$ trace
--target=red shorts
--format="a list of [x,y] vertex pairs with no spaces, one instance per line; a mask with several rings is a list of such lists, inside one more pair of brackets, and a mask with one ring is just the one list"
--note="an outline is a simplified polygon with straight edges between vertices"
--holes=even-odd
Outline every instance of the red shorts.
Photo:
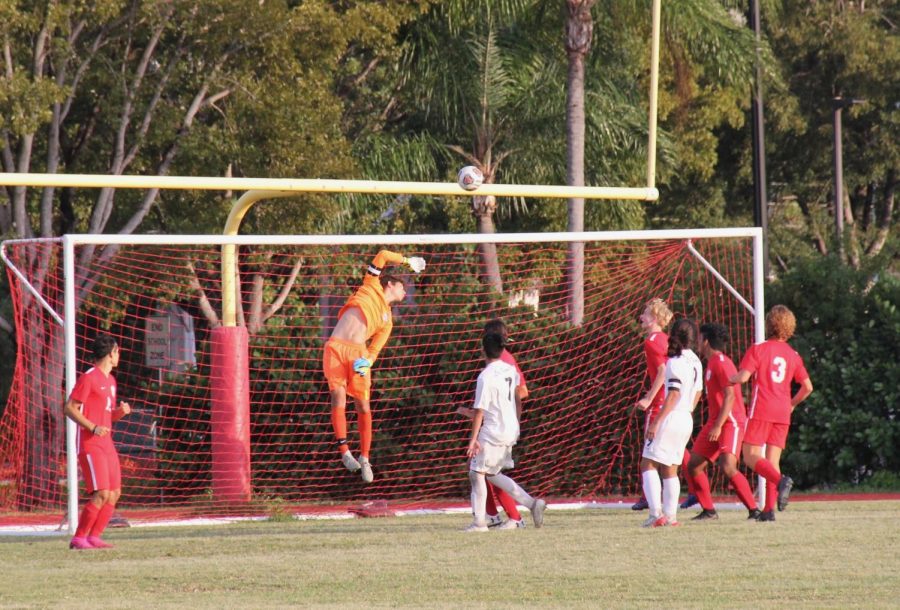
[[747,444],[759,446],[766,445],[772,445],[783,449],[786,448],[786,441],[788,434],[790,424],[784,423],[777,423],[752,419],[747,421],[743,442]]
[[368,354],[365,345],[353,343],[339,339],[331,338],[326,342],[323,357],[323,370],[329,386],[329,390],[334,390],[340,388],[346,388],[348,394],[358,399],[368,401],[370,396],[371,380],[371,371],[366,376],[361,376],[353,370],[353,361]]
[[99,490],[121,490],[121,473],[118,453],[112,445],[103,444],[84,448],[79,455],[79,461],[86,486],[86,491],[89,495]]
[[743,429],[730,420],[726,420],[723,425],[717,441],[709,441],[710,431],[714,422],[707,422],[698,433],[693,442],[691,452],[701,456],[714,463],[720,454],[728,453],[736,456],[740,456],[741,445],[744,434]]

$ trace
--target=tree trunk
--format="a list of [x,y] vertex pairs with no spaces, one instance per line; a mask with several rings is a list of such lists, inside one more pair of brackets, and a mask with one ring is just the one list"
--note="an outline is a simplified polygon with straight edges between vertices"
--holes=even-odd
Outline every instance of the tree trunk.
[[883,205],[880,216],[877,222],[877,229],[875,237],[870,244],[866,251],[867,256],[875,256],[881,252],[889,237],[891,232],[897,182],[897,171],[893,168],[886,173],[883,200]]
[[[568,13],[566,23],[566,46],[568,64],[566,118],[567,140],[567,185],[572,186],[584,186],[585,111],[584,106],[585,58],[591,47],[593,26],[591,9],[596,0],[567,0]],[[581,326],[584,316],[584,242],[572,242],[569,246],[567,258],[566,275],[568,294],[569,321],[576,326]],[[568,232],[580,232],[584,230],[584,198],[573,198],[568,200]]]
[[[496,244],[490,243],[479,244],[479,248],[485,268],[484,273],[484,279],[498,294],[503,294],[503,286],[497,253]],[[492,219],[496,206],[496,200],[494,196],[480,196],[476,195],[473,199],[472,209],[477,221],[477,229],[479,234],[495,234],[495,226]]]

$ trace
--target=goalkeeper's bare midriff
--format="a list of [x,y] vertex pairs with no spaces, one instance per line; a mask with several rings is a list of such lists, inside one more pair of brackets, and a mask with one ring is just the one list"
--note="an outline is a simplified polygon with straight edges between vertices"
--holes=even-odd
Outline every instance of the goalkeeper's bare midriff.
[[367,321],[361,309],[357,307],[350,307],[345,310],[338,321],[331,335],[331,338],[340,339],[352,343],[361,344],[365,344],[368,337],[367,328]]

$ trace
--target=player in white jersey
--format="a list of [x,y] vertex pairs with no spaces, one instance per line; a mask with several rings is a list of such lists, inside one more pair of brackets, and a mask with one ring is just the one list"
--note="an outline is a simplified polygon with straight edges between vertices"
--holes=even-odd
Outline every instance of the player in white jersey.
[[703,383],[702,367],[699,358],[693,350],[697,343],[697,328],[693,321],[684,318],[675,322],[669,337],[668,358],[665,371],[665,385],[666,395],[662,409],[647,431],[641,466],[644,493],[650,509],[650,516],[644,524],[645,528],[678,525],[676,517],[680,487],[677,470],[683,459],[684,452],[693,430],[692,413],[702,393]]
[[487,491],[486,480],[508,493],[520,504],[529,508],[536,528],[542,527],[545,504],[544,500],[534,498],[522,489],[515,481],[500,472],[504,469],[513,467],[512,448],[518,439],[521,401],[516,389],[519,384],[519,375],[514,366],[507,364],[500,359],[504,343],[501,335],[494,333],[486,333],[482,340],[487,365],[478,378],[477,383],[471,436],[466,455],[470,460],[471,499],[474,521],[465,531],[470,532],[488,532],[485,513]]

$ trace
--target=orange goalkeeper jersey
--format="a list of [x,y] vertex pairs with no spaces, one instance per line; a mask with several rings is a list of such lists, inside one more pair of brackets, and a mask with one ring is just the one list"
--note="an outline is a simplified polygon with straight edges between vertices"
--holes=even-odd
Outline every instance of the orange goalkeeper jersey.
[[368,346],[369,360],[374,363],[379,353],[387,341],[393,328],[391,307],[387,302],[379,278],[385,265],[389,263],[401,263],[404,259],[403,255],[387,250],[382,250],[377,254],[368,268],[362,285],[348,300],[339,313],[339,318],[348,308],[357,307],[362,312],[367,324],[366,341],[371,340]]

